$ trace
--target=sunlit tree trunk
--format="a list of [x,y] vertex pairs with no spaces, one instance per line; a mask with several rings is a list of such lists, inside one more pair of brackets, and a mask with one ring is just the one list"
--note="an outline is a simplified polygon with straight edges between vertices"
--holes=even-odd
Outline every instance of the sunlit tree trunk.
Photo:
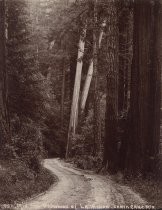
[[85,45],[85,41],[87,26],[87,24],[85,23],[81,33],[78,48],[78,53],[77,62],[76,71],[74,87],[73,92],[73,96],[72,100],[71,111],[69,127],[68,138],[66,152],[66,158],[68,157],[69,151],[70,141],[71,135],[75,134],[76,130],[76,128],[78,120],[78,106],[80,90],[81,78],[83,62],[83,58]]
[[87,99],[90,86],[93,74],[93,59],[91,59],[90,62],[89,66],[88,71],[85,82],[83,89],[82,95],[81,98],[81,111],[83,112],[85,108],[85,106]]
[[[85,108],[86,103],[89,91],[89,90],[91,83],[94,69],[93,68],[94,64],[93,61],[93,57],[90,61],[90,62],[89,66],[88,71],[84,85],[82,94],[81,99],[81,111],[83,112]],[[106,25],[106,20],[104,20],[101,26],[99,37],[99,41],[98,39],[99,45],[99,50],[101,47],[101,42],[103,37],[104,31],[104,29]]]

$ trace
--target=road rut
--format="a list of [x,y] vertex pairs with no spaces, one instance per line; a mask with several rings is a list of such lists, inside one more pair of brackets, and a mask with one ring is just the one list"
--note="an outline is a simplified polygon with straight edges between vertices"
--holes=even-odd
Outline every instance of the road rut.
[[92,207],[99,208],[112,208],[117,206],[136,205],[146,205],[146,201],[142,199],[139,195],[134,192],[128,187],[117,183],[112,180],[111,177],[96,174],[93,172],[88,172],[83,170],[79,170],[75,169],[72,165],[65,162],[59,159],[48,159],[44,161],[44,166],[51,171],[54,175],[58,177],[58,182],[51,186],[51,187],[48,191],[23,203],[19,209],[24,210],[40,210],[61,207],[59,208],[75,207],[79,207],[83,206],[88,208],[88,205],[91,209]]

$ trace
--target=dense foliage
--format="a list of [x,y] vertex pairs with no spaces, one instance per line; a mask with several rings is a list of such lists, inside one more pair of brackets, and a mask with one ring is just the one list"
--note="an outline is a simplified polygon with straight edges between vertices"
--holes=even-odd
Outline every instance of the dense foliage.
[[125,174],[141,175],[146,176],[151,173],[159,176],[161,156],[159,151],[160,145],[160,115],[161,57],[162,53],[161,44],[161,15],[162,5],[161,0],[154,1],[110,0],[87,0],[73,1],[63,0],[59,1],[47,0],[39,0],[35,1],[29,0],[2,0],[4,11],[0,11],[0,28],[2,32],[0,38],[0,63],[2,67],[0,71],[0,138],[1,145],[0,154],[1,159],[19,160],[18,169],[22,166],[22,171],[27,165],[27,175],[29,179],[32,175],[36,177],[41,171],[41,160],[45,157],[65,157],[71,159],[80,167],[85,169],[95,168],[113,173],[121,172]]

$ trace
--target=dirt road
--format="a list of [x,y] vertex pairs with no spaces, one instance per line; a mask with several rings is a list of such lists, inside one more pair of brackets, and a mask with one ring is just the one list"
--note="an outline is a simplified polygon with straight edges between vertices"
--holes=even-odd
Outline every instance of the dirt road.
[[36,210],[34,209],[40,210],[60,207],[61,209],[69,207],[77,206],[78,208],[82,206],[99,208],[112,207],[119,205],[125,205],[123,206],[130,205],[145,205],[146,203],[140,196],[133,192],[130,188],[126,187],[114,182],[110,177],[106,177],[101,175],[98,175],[92,172],[86,172],[82,170],[78,170],[74,168],[69,164],[62,161],[58,159],[49,159],[44,161],[44,166],[48,169],[54,174],[58,177],[58,180],[48,191],[41,195],[29,200],[25,203],[18,209],[25,210]]

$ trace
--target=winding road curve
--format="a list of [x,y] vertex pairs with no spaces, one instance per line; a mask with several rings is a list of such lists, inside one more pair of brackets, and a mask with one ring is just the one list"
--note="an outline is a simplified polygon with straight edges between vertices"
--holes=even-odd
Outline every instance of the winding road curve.
[[115,182],[109,177],[96,174],[92,172],[88,172],[83,170],[79,170],[75,168],[70,164],[63,161],[59,159],[48,159],[44,161],[44,166],[51,171],[54,175],[58,177],[58,181],[53,185],[51,187],[48,191],[23,203],[19,209],[24,210],[37,210],[50,209],[60,207],[61,209],[69,207],[77,206],[79,208],[80,205],[92,208],[94,206],[96,208],[107,207],[113,207],[119,205],[129,206],[132,205],[145,205],[146,203],[139,195],[135,193],[128,187],[119,184]]

